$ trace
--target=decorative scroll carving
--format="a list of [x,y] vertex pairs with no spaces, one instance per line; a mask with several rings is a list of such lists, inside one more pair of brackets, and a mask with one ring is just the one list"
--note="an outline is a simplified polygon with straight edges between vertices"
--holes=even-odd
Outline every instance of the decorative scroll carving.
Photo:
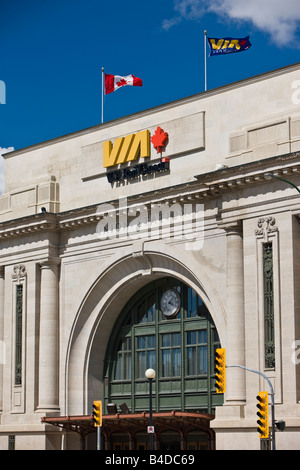
[[24,265],[20,264],[21,265],[15,265],[13,269],[14,271],[12,275],[12,277],[15,281],[16,279],[18,284],[19,284],[21,279],[25,278],[27,275],[26,268]]
[[265,242],[267,242],[269,238],[270,233],[273,233],[278,231],[278,227],[276,226],[276,222],[275,218],[270,216],[271,217],[264,217],[259,219],[257,224],[259,228],[255,230],[255,235],[258,236],[263,236]]

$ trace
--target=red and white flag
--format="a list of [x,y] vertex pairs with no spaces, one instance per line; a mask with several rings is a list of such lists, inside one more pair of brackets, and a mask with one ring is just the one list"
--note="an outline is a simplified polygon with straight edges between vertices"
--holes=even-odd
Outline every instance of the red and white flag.
[[105,74],[105,94],[108,94],[115,91],[119,88],[126,85],[135,86],[142,86],[143,84],[142,80],[132,75],[125,76],[125,77],[117,75],[113,75]]

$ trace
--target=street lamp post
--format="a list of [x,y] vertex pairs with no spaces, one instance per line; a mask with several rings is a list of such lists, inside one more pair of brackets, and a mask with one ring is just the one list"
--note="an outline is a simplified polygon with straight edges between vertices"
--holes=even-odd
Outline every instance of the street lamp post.
[[289,181],[277,176],[272,173],[265,173],[264,176],[267,180],[276,179],[284,182],[292,186],[300,193],[300,189],[293,183]]
[[148,429],[149,437],[149,450],[153,450],[153,435],[152,414],[152,383],[156,375],[155,370],[151,369],[147,369],[145,373],[146,378],[149,380],[149,425]]
[[267,376],[263,373],[259,371],[248,368],[244,366],[238,365],[229,365],[225,367],[228,368],[240,368],[250,372],[255,373],[263,377],[267,382],[270,388],[271,402],[272,423],[272,450],[276,450],[275,437],[275,412],[274,399],[275,395],[274,394],[274,390],[271,382]]

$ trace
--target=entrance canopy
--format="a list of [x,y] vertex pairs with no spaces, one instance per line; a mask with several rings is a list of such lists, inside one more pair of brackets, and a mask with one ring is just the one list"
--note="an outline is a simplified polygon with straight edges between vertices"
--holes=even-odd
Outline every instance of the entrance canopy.
[[[168,431],[174,431],[178,433],[183,444],[186,439],[187,434],[191,432],[201,432],[207,434],[208,442],[208,448],[213,450],[214,444],[214,432],[210,428],[210,421],[214,419],[214,415],[204,413],[192,412],[170,411],[172,412],[154,412],[152,416],[152,422],[155,429],[154,439],[159,441],[161,434]],[[102,415],[102,421],[101,434],[104,440],[104,449],[109,451],[110,447],[111,437],[114,433],[123,433],[128,435],[129,449],[134,450],[135,435],[140,432],[147,432],[147,427],[149,423],[149,412],[141,412],[143,413]],[[83,450],[85,447],[85,436],[96,431],[93,422],[93,415],[82,415],[80,416],[63,416],[43,417],[41,422],[57,426],[63,429],[80,433]]]

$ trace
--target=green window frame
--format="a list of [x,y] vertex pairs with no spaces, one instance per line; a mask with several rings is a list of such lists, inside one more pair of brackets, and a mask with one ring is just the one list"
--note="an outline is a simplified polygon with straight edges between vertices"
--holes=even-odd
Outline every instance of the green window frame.
[[22,385],[22,356],[23,326],[22,328],[23,320],[23,286],[23,284],[16,285],[16,303],[15,326],[15,385]]
[[13,451],[15,450],[15,435],[8,435],[8,450]]
[[274,311],[274,293],[273,270],[273,243],[263,243],[263,273],[264,295],[264,355],[265,369],[275,369],[275,344]]
[[150,335],[136,336],[136,378],[145,378],[145,371],[149,368],[155,368],[156,364],[156,351],[155,346],[156,340],[155,335]]
[[181,377],[181,332],[175,332],[173,333],[165,333],[161,335],[161,377]]
[[[153,410],[199,410],[213,414],[215,407],[223,404],[223,397],[215,391],[215,349],[220,346],[219,337],[211,316],[203,301],[192,288],[177,279],[168,277],[150,283],[136,293],[124,308],[117,320],[119,327],[113,329],[106,354],[104,372],[104,406],[108,403],[116,403],[117,407],[125,402],[131,412],[144,411],[148,406],[148,382],[145,377],[145,371],[149,368],[155,369],[156,377],[153,386]],[[167,318],[160,309],[160,299],[163,292],[168,289],[176,289],[181,296],[181,308],[175,317]]]
[[186,349],[187,366],[186,370],[186,374],[189,376],[204,375],[208,373],[208,345],[207,330],[193,330],[187,332]]
[[120,339],[120,340],[118,349],[114,374],[114,380],[125,380],[131,378],[131,337],[124,337]]

